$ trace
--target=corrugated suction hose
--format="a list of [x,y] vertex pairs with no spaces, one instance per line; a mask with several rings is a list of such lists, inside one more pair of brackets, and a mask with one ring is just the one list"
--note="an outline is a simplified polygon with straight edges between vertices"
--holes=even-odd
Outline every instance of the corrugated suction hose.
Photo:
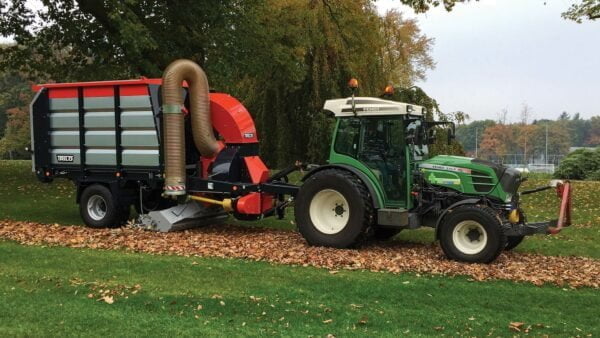
[[209,88],[206,74],[199,65],[190,60],[181,59],[173,62],[164,70],[162,81],[163,137],[165,156],[165,180],[164,193],[168,195],[186,195],[185,146],[184,115],[182,111],[183,103],[182,86],[183,80],[187,82],[189,90],[191,122],[194,144],[203,157],[213,157],[218,150],[218,144],[214,136],[210,113]]

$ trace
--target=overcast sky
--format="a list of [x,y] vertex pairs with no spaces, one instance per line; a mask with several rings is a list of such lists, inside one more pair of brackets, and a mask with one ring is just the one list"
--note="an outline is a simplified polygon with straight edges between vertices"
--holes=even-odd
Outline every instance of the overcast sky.
[[[439,102],[443,111],[465,111],[474,120],[489,118],[495,120],[502,109],[507,108],[509,120],[517,121],[523,104],[527,103],[533,110],[532,119],[555,118],[563,111],[571,113],[579,112],[585,118],[600,114],[600,20],[579,24],[562,19],[560,14],[570,6],[573,0],[482,0],[456,5],[452,12],[447,12],[441,7],[435,8],[424,14],[415,14],[410,7],[401,5],[399,0],[378,0],[377,4],[380,14],[391,8],[397,8],[407,17],[417,19],[422,30],[427,36],[435,39],[432,55],[437,64],[435,69],[427,73],[427,80],[417,84]],[[28,7],[39,7],[39,0],[28,0]]]
[[523,103],[527,103],[533,110],[532,119],[549,118],[555,119],[563,110],[572,113],[579,112],[586,118],[600,114],[600,21],[579,24],[562,19],[561,14],[574,1],[560,0],[484,0],[456,5],[451,13],[437,7],[426,14],[415,15],[411,8],[400,5],[399,0],[377,0],[377,6],[381,13],[391,8],[398,8],[408,17],[417,19],[422,30],[427,36],[435,39],[432,55],[437,64],[435,69],[428,72],[426,81],[418,84],[441,104],[442,110],[447,112],[460,110],[469,114],[472,120],[489,118],[496,119],[499,111],[506,107],[510,121],[517,121]]

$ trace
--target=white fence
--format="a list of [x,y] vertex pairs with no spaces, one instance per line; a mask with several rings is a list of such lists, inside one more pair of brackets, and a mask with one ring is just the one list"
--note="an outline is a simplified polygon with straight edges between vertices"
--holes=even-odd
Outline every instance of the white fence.
[[543,156],[535,157],[526,156],[527,158],[522,154],[509,154],[502,156],[493,156],[484,158],[491,161],[497,163],[523,171],[538,173],[548,173],[552,174],[566,155],[553,154],[549,154],[547,161]]

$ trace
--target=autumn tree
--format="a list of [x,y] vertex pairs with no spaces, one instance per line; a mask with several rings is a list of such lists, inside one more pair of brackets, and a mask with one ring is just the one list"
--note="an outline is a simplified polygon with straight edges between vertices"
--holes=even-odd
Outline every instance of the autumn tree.
[[7,119],[4,136],[0,140],[0,155],[7,154],[9,159],[26,158],[29,156],[25,149],[30,143],[30,132],[29,115],[27,105],[31,97],[25,94],[20,95],[21,106],[9,109],[6,111]]
[[489,157],[500,157],[509,153],[509,150],[513,149],[514,145],[514,131],[511,126],[503,124],[496,124],[485,129],[480,143],[481,155]]
[[590,120],[590,132],[585,141],[584,145],[589,146],[600,146],[600,116],[593,116]]
[[526,163],[528,162],[528,158],[531,157],[533,146],[534,138],[536,134],[538,129],[538,125],[526,124],[523,123],[516,126],[516,145],[519,153],[523,154],[523,158]]
[[[552,123],[552,121],[543,121],[536,124],[538,127],[534,133],[532,142],[533,146],[532,150],[539,155],[545,154],[546,148],[546,138],[547,140],[548,150],[548,155],[567,154],[571,145],[568,130],[562,125],[558,123]],[[547,138],[546,137],[546,129],[547,131]]]
[[403,19],[401,13],[396,10],[390,10],[384,14],[381,20],[381,32],[384,44],[381,50],[381,61],[382,71],[386,76],[384,84],[392,84],[397,87],[406,88],[410,86],[417,80],[424,80],[426,71],[434,67],[435,63],[430,55],[430,52],[433,40],[421,34],[420,29],[414,19]]
[[476,143],[477,141],[477,147],[480,147],[480,141],[482,140],[484,132],[487,128],[496,124],[496,122],[492,120],[479,120],[466,124],[462,124],[457,126],[456,135],[457,141],[461,143],[466,151],[472,155],[475,156]]

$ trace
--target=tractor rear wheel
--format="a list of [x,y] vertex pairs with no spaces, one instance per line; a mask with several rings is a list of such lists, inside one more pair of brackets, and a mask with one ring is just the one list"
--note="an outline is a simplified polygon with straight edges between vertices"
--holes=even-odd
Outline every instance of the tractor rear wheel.
[[440,243],[443,250],[447,257],[454,260],[472,263],[489,263],[496,259],[506,246],[507,240],[502,229],[500,220],[495,212],[490,208],[486,206],[476,205],[463,205],[449,212],[442,222],[439,234]]
[[357,177],[346,171],[337,169],[328,169],[316,173],[307,179],[301,187],[295,201],[295,216],[299,231],[310,245],[345,248],[355,245],[365,237],[366,230],[373,222],[373,207],[368,191],[362,182]]

